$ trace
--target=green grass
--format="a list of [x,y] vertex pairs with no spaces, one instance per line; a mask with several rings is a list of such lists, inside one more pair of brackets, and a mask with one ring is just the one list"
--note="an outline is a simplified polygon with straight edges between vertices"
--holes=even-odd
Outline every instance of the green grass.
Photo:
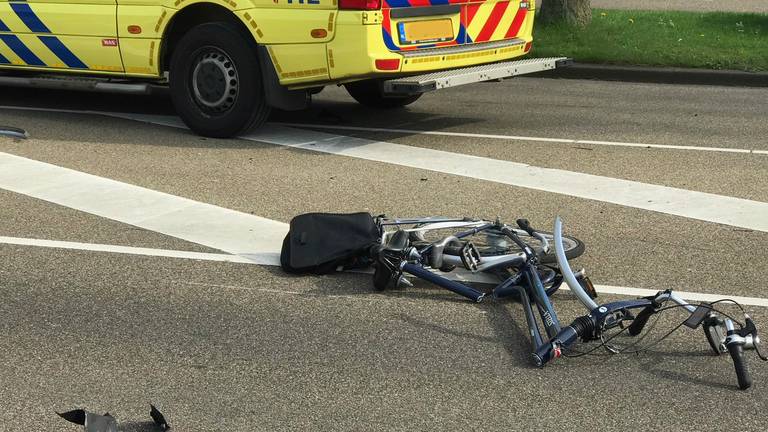
[[573,57],[577,62],[663,66],[754,71],[768,71],[768,15],[735,13],[708,13],[653,11],[627,11],[594,9],[592,24],[582,29],[561,25],[537,25],[534,30],[534,49],[531,54],[536,57],[561,56]]

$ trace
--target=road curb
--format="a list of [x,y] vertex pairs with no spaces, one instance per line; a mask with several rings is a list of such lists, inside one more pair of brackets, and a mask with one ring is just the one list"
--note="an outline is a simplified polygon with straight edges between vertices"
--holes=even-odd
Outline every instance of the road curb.
[[758,73],[741,71],[656,67],[607,65],[583,63],[575,63],[570,66],[530,75],[551,78],[576,79],[589,79],[611,81],[639,82],[673,84],[707,85],[753,87],[768,87],[768,73],[762,72]]

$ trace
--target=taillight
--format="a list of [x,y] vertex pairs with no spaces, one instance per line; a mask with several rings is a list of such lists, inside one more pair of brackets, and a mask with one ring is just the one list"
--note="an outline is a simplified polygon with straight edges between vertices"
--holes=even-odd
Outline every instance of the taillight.
[[400,64],[400,59],[376,59],[375,62],[376,69],[381,70],[394,71],[399,70]]
[[377,10],[381,8],[381,0],[339,0],[339,10]]

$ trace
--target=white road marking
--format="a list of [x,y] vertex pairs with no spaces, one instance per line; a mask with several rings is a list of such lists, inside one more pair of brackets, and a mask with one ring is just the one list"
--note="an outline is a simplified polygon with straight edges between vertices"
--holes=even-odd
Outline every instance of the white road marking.
[[[738,302],[743,305],[768,307],[768,299],[764,298],[737,296],[721,294],[712,294],[683,291],[674,290],[674,293],[689,302],[711,302],[727,298]],[[655,295],[663,288],[659,290],[603,285],[596,285],[595,288],[598,293],[619,295],[635,297],[645,297]],[[562,288],[568,290],[567,286]]]
[[64,206],[206,246],[260,262],[264,261],[265,255],[278,256],[280,251],[283,239],[288,230],[287,224],[272,220],[156,191],[5,153],[0,152],[0,188]]
[[[249,140],[411,167],[561,194],[722,224],[760,231],[768,232],[768,203],[606,177],[555,169],[541,168],[519,163],[376,141],[279,126],[268,126],[243,138]],[[79,113],[95,114],[159,125],[181,128],[185,127],[178,117],[172,116],[126,113],[84,111]],[[31,108],[32,110],[57,111],[53,110]],[[68,113],[78,113],[69,109]]]
[[279,125],[292,127],[358,131],[400,133],[412,135],[425,135],[459,137],[478,138],[513,141],[524,141],[574,145],[578,144],[587,145],[643,148],[711,152],[753,154],[768,155],[768,150],[698,146],[653,144],[608,141],[537,137],[494,134],[485,134],[442,131],[428,131],[413,129],[387,128],[366,127],[335,125],[324,125],[301,123],[274,123]]
[[313,131],[271,126],[245,137],[250,140],[404,166],[466,177],[604,202],[754,230],[768,232],[768,203],[625,180],[555,169],[541,168],[519,163],[369,140],[321,133]]
[[[556,169],[535,167],[526,164],[423,148],[330,134],[309,130],[267,125],[261,129],[241,138],[253,141],[332,154],[456,175],[609,203],[759,231],[768,232],[768,203],[638,182]],[[126,113],[104,113],[110,116],[153,124],[182,128],[186,126],[176,117]]]
[[[269,125],[242,138],[248,140],[410,167],[561,194],[663,213],[760,231],[768,232],[768,203],[638,182],[556,169],[534,167],[526,164],[390,143],[330,134],[309,130]],[[177,117],[124,113],[107,113],[111,116],[153,124],[182,128],[186,127]]]
[[[768,204],[759,202],[565,171],[539,168],[517,163],[328,134],[276,126],[270,127],[244,138],[250,140],[413,167],[553,192],[768,232]],[[0,187],[19,193],[239,255],[255,263],[276,265],[283,236],[287,231],[286,224],[159,192],[0,152]],[[65,111],[77,114],[95,114],[174,127],[184,127],[177,117],[138,114]],[[636,288],[600,286],[597,291],[609,294],[641,296],[652,295],[656,291]],[[707,301],[724,296],[699,293],[679,292],[690,301]],[[768,306],[768,300],[748,297],[732,297],[748,305]]]
[[259,262],[253,259],[248,259],[235,255],[159,249],[100,244],[50,240],[12,237],[0,236],[0,244],[4,244],[73,250],[77,250],[95,252],[102,252],[134,255],[199,260],[208,261],[242,263],[252,264],[273,265],[280,265],[271,256],[267,255]]
[[[96,252],[115,253],[120,254],[220,262],[228,262],[254,265],[279,266],[279,260],[274,255],[265,254],[259,259],[252,256],[246,258],[234,255],[158,249],[62,241],[0,236],[0,244],[4,244]],[[710,302],[726,298],[732,299],[743,305],[768,307],[768,299],[762,298],[700,293],[684,291],[674,291],[677,295],[690,302],[701,301]],[[647,289],[602,285],[595,285],[596,291],[602,294],[611,294],[635,297],[641,297],[654,295],[659,291]],[[203,283],[183,282],[192,285],[201,285],[233,289],[253,290],[278,294],[285,294],[298,295],[302,292]],[[457,278],[465,281],[470,280],[488,282],[492,280],[482,275],[474,275],[467,273]],[[568,290],[568,286],[562,285],[561,290]],[[334,297],[349,297],[347,296],[330,296]]]

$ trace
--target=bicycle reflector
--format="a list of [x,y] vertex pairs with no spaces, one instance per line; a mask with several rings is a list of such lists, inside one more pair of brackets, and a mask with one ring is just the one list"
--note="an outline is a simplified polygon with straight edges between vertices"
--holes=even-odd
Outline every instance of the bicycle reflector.
[[582,287],[592,299],[594,299],[598,297],[598,293],[597,293],[593,283],[592,282],[587,276],[582,276],[584,277],[579,278],[579,282]]
[[524,52],[526,52],[526,53],[530,51],[532,47],[532,41],[530,41],[526,43],[524,47]]
[[381,0],[339,0],[339,9],[344,10],[377,10],[381,8]]

